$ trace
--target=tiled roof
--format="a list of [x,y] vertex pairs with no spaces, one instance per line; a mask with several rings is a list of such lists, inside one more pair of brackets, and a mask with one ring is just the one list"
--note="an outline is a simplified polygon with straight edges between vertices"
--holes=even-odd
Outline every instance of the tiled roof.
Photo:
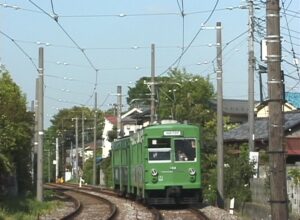
[[[230,99],[223,99],[223,113],[226,114],[232,114],[247,115],[248,113],[249,103],[248,105],[248,100]],[[213,108],[217,109],[217,100],[212,100],[210,101],[213,106]],[[257,103],[257,101],[254,102]]]
[[[224,142],[241,141],[245,141],[249,139],[249,129],[248,122],[247,122],[238,127],[227,132],[224,132]],[[260,118],[255,120],[255,126],[254,124],[255,130],[255,139],[258,140],[264,140],[268,139],[269,128],[268,123],[269,125],[269,118]],[[299,110],[294,112],[286,112],[284,116],[285,117],[284,130],[286,131],[300,124],[300,114]]]
[[112,115],[108,116],[105,116],[105,117],[111,124],[116,125],[117,123],[117,117]]

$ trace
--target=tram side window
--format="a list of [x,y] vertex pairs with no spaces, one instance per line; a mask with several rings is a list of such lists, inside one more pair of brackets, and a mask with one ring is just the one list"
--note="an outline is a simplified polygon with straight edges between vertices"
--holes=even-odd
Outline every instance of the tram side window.
[[195,139],[179,139],[181,140],[176,140],[174,141],[175,147],[175,160],[178,161],[195,161],[196,159],[196,144]]
[[159,138],[157,139],[148,139],[148,145],[149,161],[167,161],[171,160],[171,146],[170,139],[166,138]]

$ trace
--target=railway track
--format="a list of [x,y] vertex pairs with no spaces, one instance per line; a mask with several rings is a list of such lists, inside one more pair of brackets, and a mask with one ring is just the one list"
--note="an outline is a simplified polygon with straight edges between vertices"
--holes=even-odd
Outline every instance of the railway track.
[[[134,201],[129,200],[125,198],[120,198],[118,194],[111,190],[103,188],[96,187],[88,185],[83,185],[79,189],[79,186],[75,184],[66,183],[61,186],[73,188],[76,190],[84,191],[88,191],[90,193],[95,194],[99,194],[103,197],[105,197],[111,201],[117,204],[121,203],[125,204],[129,204],[129,207],[133,208],[136,211],[135,214],[130,214],[130,219],[152,219],[159,220],[166,219],[164,220],[173,219],[179,219],[183,220],[186,219],[190,220],[197,219],[201,219],[205,220],[209,219],[205,215],[201,210],[194,208],[181,208],[165,209],[157,207],[146,207]],[[121,212],[125,210],[121,210],[113,219],[127,219],[123,216],[128,215]],[[146,215],[144,210],[140,211],[142,207],[152,214],[150,215]],[[112,200],[120,200],[117,202]],[[130,208],[128,209],[130,212]]]
[[[68,211],[61,217],[53,218],[52,216],[51,219],[60,219],[64,220],[75,219],[107,219],[105,220],[113,219],[117,213],[117,209],[114,203],[98,195],[85,193],[73,187],[61,185],[62,184],[46,184],[46,187],[51,188],[58,191],[63,194],[68,198],[73,201],[74,205],[72,209]],[[43,217],[39,219],[44,219]]]

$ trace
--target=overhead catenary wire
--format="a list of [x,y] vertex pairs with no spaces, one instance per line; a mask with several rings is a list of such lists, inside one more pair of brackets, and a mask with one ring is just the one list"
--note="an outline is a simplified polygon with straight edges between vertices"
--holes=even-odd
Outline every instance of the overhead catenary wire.
[[[184,55],[189,49],[190,47],[203,29],[202,25],[200,28],[194,36],[190,42],[187,46],[181,53],[177,59],[164,71],[157,76],[160,76],[164,74],[178,62]],[[219,0],[217,0],[214,5],[213,8],[210,13],[206,20],[201,24],[205,25],[208,22],[214,13],[219,2]]]
[[40,10],[46,15],[55,21],[56,23],[60,28],[73,43],[77,48],[83,55],[85,57],[87,61],[94,70],[95,72],[95,81],[93,91],[89,98],[86,102],[87,103],[89,102],[94,95],[96,91],[98,82],[98,73],[99,69],[97,69],[85,52],[84,50],[85,49],[79,46],[79,45],[71,36],[59,22],[58,20],[58,16],[56,15],[52,16],[47,12],[31,0],[27,0],[33,5]]
[[[285,14],[285,19],[288,32],[291,46],[291,50],[293,55],[293,58],[296,59],[296,57],[293,44],[291,35],[288,20],[287,22],[287,18]],[[297,64],[298,63],[295,63],[298,76],[300,78],[299,68]],[[283,0],[282,2],[282,6],[284,13],[285,11],[285,6]]]
[[2,31],[0,29],[0,33],[7,38],[13,42],[13,45],[14,43],[16,47],[28,58],[37,71],[38,73],[39,71],[37,66],[34,62],[33,59],[19,44],[11,37]]

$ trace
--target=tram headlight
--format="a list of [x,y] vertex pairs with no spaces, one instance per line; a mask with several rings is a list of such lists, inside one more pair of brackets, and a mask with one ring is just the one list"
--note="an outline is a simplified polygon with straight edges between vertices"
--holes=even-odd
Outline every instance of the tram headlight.
[[157,170],[153,169],[151,170],[151,174],[153,177],[158,176],[158,174]]
[[193,168],[189,168],[189,173],[191,176],[195,176],[196,174],[196,170]]
[[191,182],[195,182],[196,180],[196,170],[192,168],[189,168],[190,179],[189,177],[190,181]]
[[152,182],[153,183],[157,183],[158,181],[158,174],[157,170],[153,169],[151,170]]

